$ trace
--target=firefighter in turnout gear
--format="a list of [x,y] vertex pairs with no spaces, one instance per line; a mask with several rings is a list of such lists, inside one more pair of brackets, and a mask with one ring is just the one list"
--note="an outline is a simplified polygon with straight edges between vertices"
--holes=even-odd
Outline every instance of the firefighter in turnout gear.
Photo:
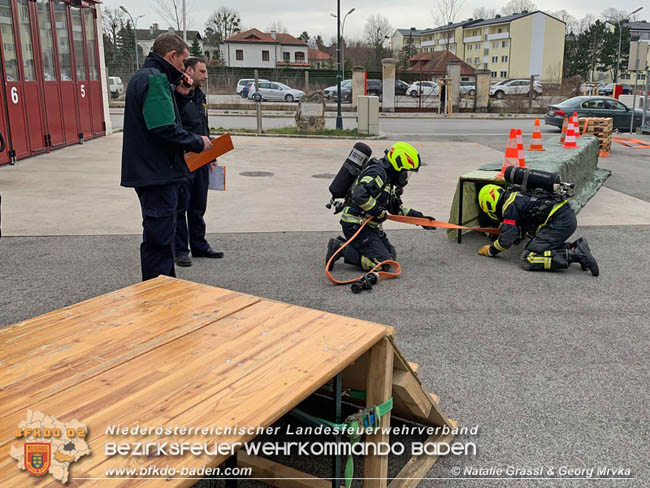
[[400,197],[412,171],[418,172],[421,162],[420,156],[414,147],[404,142],[398,142],[386,151],[384,157],[380,159],[370,158],[364,165],[349,189],[340,221],[345,238],[340,236],[329,240],[326,258],[326,263],[345,242],[355,234],[366,219],[372,218],[357,237],[332,261],[330,269],[338,258],[343,256],[345,263],[357,266],[366,271],[386,260],[395,260],[397,255],[394,247],[388,239],[382,228],[382,224],[386,219],[388,214],[401,215],[413,217],[425,217],[422,213],[404,206]]
[[598,276],[599,270],[597,263],[591,252],[586,240],[582,238],[570,243],[565,241],[575,232],[577,225],[576,216],[566,199],[542,190],[523,190],[517,187],[506,189],[496,185],[488,184],[481,188],[478,199],[481,210],[493,220],[501,222],[500,232],[497,239],[490,245],[483,246],[478,252],[481,256],[494,256],[510,247],[523,236],[533,236],[521,256],[520,263],[523,268],[530,271],[544,270],[567,269],[571,263],[579,263],[583,270],[589,270],[593,276]]

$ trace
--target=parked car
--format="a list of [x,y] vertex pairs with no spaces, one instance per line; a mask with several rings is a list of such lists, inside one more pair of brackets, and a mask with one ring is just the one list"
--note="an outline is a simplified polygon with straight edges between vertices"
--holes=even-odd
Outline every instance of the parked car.
[[475,82],[473,81],[462,81],[460,82],[459,91],[460,95],[465,95],[474,96],[476,92]]
[[[507,95],[523,95],[528,96],[530,92],[530,79],[511,79],[509,80],[504,80],[491,86],[489,92],[489,96],[493,96],[498,99],[502,99]],[[542,86],[540,82],[534,80],[533,87],[532,98],[542,95]]]
[[253,88],[249,89],[248,98],[257,101],[283,101],[290,102],[299,101],[304,95],[303,91],[291,88],[283,83],[265,81],[259,83],[258,91],[256,92]]
[[[634,113],[634,127],[641,127],[643,110],[639,109],[633,110],[614,98],[609,97],[589,96],[578,96],[566,100],[558,104],[549,106],[545,116],[545,125],[549,125],[561,128],[563,124],[563,120],[565,115],[571,116],[575,111],[579,117],[612,117],[614,129],[618,129],[624,131],[629,131],[632,113]],[[650,127],[650,118],[646,119],[646,127]]]
[[395,95],[399,96],[402,95],[406,95],[406,91],[407,91],[410,85],[407,83],[401,80],[396,80],[395,85]]
[[420,96],[438,95],[438,83],[431,81],[425,81],[419,82],[414,82],[406,91],[406,95],[416,98]]
[[115,99],[120,97],[123,94],[124,90],[123,84],[121,78],[116,76],[109,76],[108,81],[108,86],[111,97]]
[[[610,83],[603,86],[598,90],[598,94],[602,96],[612,96],[615,84],[616,83]],[[633,85],[623,84],[622,89],[622,94],[633,94]]]
[[[243,89],[249,85],[249,84],[254,82],[255,80],[251,78],[246,78],[248,79],[241,79],[237,82],[236,89],[236,93],[242,95],[243,98],[246,98],[247,95],[243,95],[242,94]],[[263,79],[258,79],[258,82],[266,82],[269,80]]]
[[[323,95],[328,99],[337,98],[337,85],[328,87],[323,90]],[[341,91],[344,92],[349,89],[351,97],[352,79],[341,80]]]
[[381,96],[383,91],[383,84],[382,80],[376,79],[366,79],[366,94],[370,96]]

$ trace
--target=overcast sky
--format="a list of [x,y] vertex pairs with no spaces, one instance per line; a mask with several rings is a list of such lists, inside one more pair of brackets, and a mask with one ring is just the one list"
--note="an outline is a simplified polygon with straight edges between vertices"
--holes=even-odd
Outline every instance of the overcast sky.
[[[262,0],[251,0],[223,2],[211,0],[186,0],[188,7],[188,17],[193,19],[193,23],[187,27],[203,31],[206,18],[222,4],[240,11],[243,27],[250,28],[255,27],[265,32],[274,21],[280,22],[290,34],[297,36],[306,29],[311,37],[320,33],[325,41],[336,35],[336,20],[329,16],[330,12],[336,13],[337,2],[333,0],[321,1],[289,0],[276,1]],[[344,37],[362,39],[364,25],[368,16],[378,13],[388,18],[393,28],[406,28],[415,27],[419,29],[436,26],[431,11],[436,4],[434,0],[341,0],[342,17],[351,7],[356,9],[346,20]],[[535,2],[539,10],[550,11],[564,9],[579,19],[590,13],[598,17],[602,11],[613,6],[621,10],[629,12],[645,4],[647,0],[624,0],[614,3],[609,0],[539,0]],[[168,23],[155,13],[155,0],[105,0],[103,4],[107,7],[125,6],[133,16],[144,14],[137,24],[138,28],[146,28],[155,22],[159,23],[161,28],[166,28]],[[486,6],[499,9],[506,4],[507,0],[498,0],[488,3],[477,0],[465,0],[458,21],[470,17],[474,9],[481,6]],[[640,12],[641,19],[650,19],[650,4]]]

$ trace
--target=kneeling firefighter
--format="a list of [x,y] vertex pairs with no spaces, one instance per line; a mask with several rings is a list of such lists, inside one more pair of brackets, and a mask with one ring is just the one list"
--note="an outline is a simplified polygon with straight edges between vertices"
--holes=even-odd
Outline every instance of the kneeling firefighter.
[[[330,239],[328,243],[326,264],[341,246],[357,232],[365,220],[372,218],[361,231],[359,235],[335,257],[330,265],[330,271],[335,261],[343,255],[345,263],[358,266],[366,272],[383,261],[396,259],[396,250],[387,237],[382,228],[382,223],[387,219],[388,213],[412,217],[425,217],[422,213],[404,206],[400,198],[407,183],[411,172],[418,172],[422,161],[417,150],[406,142],[398,142],[385,151],[385,156],[379,159],[370,158],[371,149],[363,143],[357,143],[330,187],[330,191],[335,198],[345,198],[345,202],[337,207],[342,209],[341,225],[344,236]],[[436,227],[424,227],[432,230]]]
[[[481,256],[494,256],[509,248],[523,236],[533,236],[520,257],[520,265],[528,271],[544,270],[567,269],[571,263],[579,263],[583,270],[589,270],[594,277],[599,275],[598,265],[585,239],[580,238],[573,242],[565,242],[575,232],[577,225],[576,216],[564,194],[550,191],[543,188],[531,189],[517,185],[507,188],[503,188],[497,185],[487,184],[480,189],[478,199],[481,210],[493,220],[501,222],[501,229],[497,239],[490,245],[483,246],[478,252]],[[537,171],[526,171],[519,168],[514,169],[506,175],[506,180],[512,181],[511,176],[526,181],[532,173],[531,181],[540,175],[543,181],[555,176],[559,182],[559,175]]]

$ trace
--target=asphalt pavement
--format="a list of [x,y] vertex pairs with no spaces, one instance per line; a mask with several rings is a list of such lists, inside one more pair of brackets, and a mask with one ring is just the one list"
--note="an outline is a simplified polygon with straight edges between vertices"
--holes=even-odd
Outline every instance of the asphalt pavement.
[[[211,245],[226,251],[224,260],[195,259],[192,267],[177,269],[180,278],[391,325],[397,329],[397,344],[409,360],[420,364],[422,382],[441,398],[441,409],[462,426],[479,426],[478,436],[461,436],[458,440],[477,444],[477,456],[451,456],[440,459],[427,476],[434,478],[453,478],[453,467],[485,468],[513,466],[521,468],[554,467],[628,467],[636,481],[599,481],[597,486],[646,487],[650,478],[646,454],[650,449],[650,411],[647,406],[650,376],[647,282],[650,270],[647,257],[650,226],[579,228],[577,234],[586,237],[601,266],[601,277],[595,278],[575,265],[570,270],[550,273],[529,273],[518,267],[519,248],[495,258],[479,257],[475,250],[486,242],[484,236],[468,236],[461,245],[448,241],[444,233],[419,230],[388,231],[404,271],[399,279],[380,283],[370,292],[354,296],[347,287],[334,287],[322,276],[326,243],[335,233],[309,232],[230,234],[210,234]],[[0,284],[0,324],[5,325],[139,282],[139,236],[106,236],[12,237],[0,239]],[[586,486],[585,482],[456,480],[423,480],[421,487]],[[293,464],[308,472],[328,470],[328,459],[293,459]],[[334,271],[337,276],[357,274],[338,262]],[[394,476],[403,463],[392,460],[390,473]]]

